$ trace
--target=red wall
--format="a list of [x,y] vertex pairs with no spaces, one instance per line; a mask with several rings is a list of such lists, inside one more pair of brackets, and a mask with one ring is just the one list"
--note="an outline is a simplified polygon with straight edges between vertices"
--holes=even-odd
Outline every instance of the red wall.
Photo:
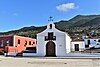
[[4,40],[4,47],[1,47],[0,48],[0,50],[4,50],[5,46],[7,46],[7,40],[10,40],[10,45],[13,45],[13,36],[4,36],[0,37],[0,47],[1,46],[1,41]]
[[[16,46],[18,51],[20,52],[26,49],[26,47],[36,47],[36,39],[28,38],[27,37],[15,36],[15,46]],[[18,40],[20,40],[20,44],[18,46]],[[25,45],[25,41],[27,41],[27,45]],[[31,45],[29,45],[29,41],[31,41]],[[34,41],[34,45],[33,43]]]
[[[12,36],[6,36],[0,37],[0,44],[1,46],[1,41],[4,40],[4,47],[1,47],[0,50],[3,50],[7,52],[23,52],[21,51],[26,50],[27,47],[36,47],[36,39],[34,39],[26,37],[19,36],[15,35],[10,35]],[[7,46],[7,43],[6,45],[8,38],[10,41],[10,45],[14,45],[12,46]],[[20,44],[18,46],[18,40],[20,40]],[[25,45],[25,41],[27,41],[27,45]],[[29,45],[29,41],[31,41],[31,45]],[[34,41],[34,45],[33,43]]]

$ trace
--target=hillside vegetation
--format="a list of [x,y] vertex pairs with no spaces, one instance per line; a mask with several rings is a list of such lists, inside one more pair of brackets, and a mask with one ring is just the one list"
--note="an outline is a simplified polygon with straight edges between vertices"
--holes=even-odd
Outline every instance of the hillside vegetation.
[[[56,26],[57,29],[67,32],[72,36],[73,34],[73,36],[77,33],[81,36],[82,35],[86,35],[92,32],[93,31],[95,31],[99,36],[100,30],[100,15],[78,15],[73,18],[69,20],[65,20],[67,21],[63,20],[59,21],[60,22],[55,22]],[[46,26],[34,27],[36,26],[33,26],[29,27],[25,27],[18,30],[16,30],[5,32],[1,32],[0,35],[5,35],[14,34],[23,36],[30,37],[34,38],[37,33],[41,32],[46,29]]]

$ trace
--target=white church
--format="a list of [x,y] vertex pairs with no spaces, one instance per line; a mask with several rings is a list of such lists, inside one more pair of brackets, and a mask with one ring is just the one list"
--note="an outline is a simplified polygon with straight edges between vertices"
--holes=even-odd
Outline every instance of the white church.
[[48,26],[47,24],[47,29],[42,32],[37,34],[37,54],[40,56],[65,56],[67,52],[68,53],[71,52],[71,46],[70,43],[71,45],[71,40],[70,36],[66,33],[58,30],[55,28],[55,23],[54,25],[52,21],[49,21]]
[[55,28],[55,24],[51,21],[50,20],[47,26],[47,29],[42,32],[37,34],[37,55],[40,56],[59,56],[57,57],[62,56],[68,56],[66,55],[72,51],[83,51],[85,49],[85,45],[84,41],[78,41],[80,40],[76,41],[72,41],[72,40],[68,34],[69,33],[63,32]]

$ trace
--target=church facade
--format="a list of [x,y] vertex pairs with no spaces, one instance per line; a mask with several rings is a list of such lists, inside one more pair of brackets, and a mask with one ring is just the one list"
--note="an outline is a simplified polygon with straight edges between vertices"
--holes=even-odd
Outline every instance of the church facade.
[[40,56],[66,56],[67,53],[71,52],[71,46],[70,43],[71,45],[71,40],[70,36],[66,33],[58,30],[55,28],[55,24],[52,23],[54,22],[50,21],[47,26],[47,29],[42,32],[37,34],[37,55]]

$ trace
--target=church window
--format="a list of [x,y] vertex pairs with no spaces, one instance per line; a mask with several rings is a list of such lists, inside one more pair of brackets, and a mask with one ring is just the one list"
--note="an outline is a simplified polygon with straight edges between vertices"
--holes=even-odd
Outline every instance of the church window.
[[49,40],[53,40],[53,32],[49,32],[51,33],[48,33],[48,38]]
[[46,35],[45,37],[45,41],[50,40],[56,40],[56,36],[52,35],[55,34],[53,32],[49,32],[47,37]]
[[50,24],[50,29],[52,29],[52,24]]

